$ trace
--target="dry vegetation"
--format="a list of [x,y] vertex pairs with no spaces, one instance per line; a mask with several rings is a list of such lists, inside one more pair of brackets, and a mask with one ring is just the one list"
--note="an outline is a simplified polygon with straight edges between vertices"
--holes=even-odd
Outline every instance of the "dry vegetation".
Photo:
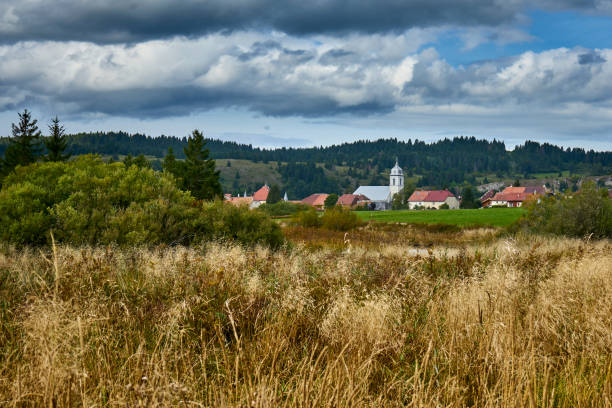
[[364,229],[347,234],[327,232],[315,246],[308,230],[288,230],[295,241],[307,241],[277,252],[216,244],[195,248],[173,247],[121,250],[110,247],[82,248],[58,247],[56,252],[0,248],[0,406],[231,406],[235,407],[312,406],[404,406],[609,407],[612,403],[612,246],[610,241],[587,242],[579,240],[530,237],[511,239],[495,238],[492,231],[423,232],[427,246],[414,247],[417,233],[394,226],[376,230]]

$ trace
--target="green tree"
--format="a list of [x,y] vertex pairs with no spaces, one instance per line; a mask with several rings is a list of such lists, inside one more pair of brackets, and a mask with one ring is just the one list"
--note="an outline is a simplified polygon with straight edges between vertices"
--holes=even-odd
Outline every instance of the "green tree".
[[69,159],[71,155],[69,153],[65,154],[67,147],[67,143],[64,126],[60,125],[60,122],[57,116],[52,121],[52,122],[49,126],[50,135],[44,142],[48,152],[44,159],[47,161],[65,161]]
[[326,209],[331,208],[335,206],[339,198],[337,194],[333,193],[328,195],[324,202],[324,206]]
[[209,158],[209,151],[206,147],[206,141],[202,133],[196,129],[189,138],[186,147],[184,148],[185,158],[182,174],[183,185],[184,189],[190,191],[195,198],[206,200],[211,200],[222,195],[222,191],[219,179],[219,171],[215,171],[215,161]]
[[167,153],[164,157],[164,159],[162,163],[162,167],[163,171],[174,175],[177,180],[179,185],[181,184],[179,177],[180,169],[179,171],[180,162],[177,161],[175,156],[173,152],[173,148],[169,146]]
[[136,157],[134,157],[130,154],[129,154],[124,158],[123,162],[125,166],[129,168],[130,167],[134,165],[140,168],[151,168],[152,166],[151,164],[146,158],[143,154],[141,154]]
[[526,203],[527,214],[525,222],[529,227],[537,232],[541,232],[578,237],[590,237],[597,238],[612,237],[612,201],[609,197],[606,189],[598,189],[594,182],[589,181],[583,183],[579,192],[569,192],[556,197],[546,197]]
[[277,203],[282,200],[281,195],[280,188],[276,185],[272,185],[270,189],[267,197],[266,204],[273,204]]
[[415,184],[412,182],[407,183],[409,184],[405,184],[404,188],[401,190],[393,197],[391,205],[393,210],[408,209],[408,200],[416,188]]
[[477,208],[478,206],[473,187],[467,183],[462,190],[462,198],[460,208],[465,209],[470,209]]
[[179,189],[174,179],[167,174],[136,166],[127,167],[122,163],[105,164],[99,157],[84,155],[67,162],[40,162],[16,168],[6,179],[0,194],[0,240],[19,245],[43,245],[49,242],[49,230],[53,230],[56,240],[77,245],[88,244],[92,245],[116,243],[121,245],[166,244],[178,243],[187,244],[217,239],[230,239],[245,244],[265,244],[275,247],[282,245],[283,237],[280,227],[263,213],[228,205],[220,201],[210,202],[201,202],[194,200],[190,193]]
[[37,124],[37,120],[32,118],[31,113],[26,108],[23,113],[19,113],[19,121],[18,125],[12,124],[12,136],[9,140],[9,144],[5,153],[5,171],[7,173],[19,165],[25,166],[36,161],[40,151],[40,141],[41,133],[38,129]]

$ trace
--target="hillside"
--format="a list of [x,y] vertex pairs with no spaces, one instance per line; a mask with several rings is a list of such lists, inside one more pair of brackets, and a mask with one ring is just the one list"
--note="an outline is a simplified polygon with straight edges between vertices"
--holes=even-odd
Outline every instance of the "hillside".
[[[397,157],[406,175],[419,186],[450,187],[467,182],[474,185],[501,180],[507,181],[533,179],[563,179],[560,184],[575,184],[580,176],[612,175],[612,151],[604,152],[587,151],[579,148],[569,149],[528,141],[509,152],[502,141],[479,140],[473,137],[458,137],[429,143],[417,140],[400,141],[396,139],[354,142],[324,147],[264,149],[238,143],[208,139],[207,146],[221,171],[223,190],[234,193],[252,191],[265,182],[276,183],[294,199],[303,197],[314,192],[349,192],[360,184],[386,184],[388,171]],[[169,136],[152,137],[140,134],[129,134],[121,132],[78,133],[69,137],[69,148],[73,155],[95,153],[117,161],[129,153],[134,156],[142,154],[153,160],[157,169],[168,148],[172,148],[178,159],[182,158],[186,139]],[[4,154],[7,138],[0,138],[0,155]]]

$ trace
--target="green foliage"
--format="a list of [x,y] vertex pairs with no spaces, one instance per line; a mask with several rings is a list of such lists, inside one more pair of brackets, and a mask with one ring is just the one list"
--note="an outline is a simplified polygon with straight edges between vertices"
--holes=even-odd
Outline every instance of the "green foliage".
[[446,203],[442,203],[444,204],[440,205],[439,209],[444,210],[446,210],[450,208],[448,204]]
[[412,182],[408,182],[403,189],[398,192],[392,199],[392,209],[395,210],[408,209],[408,200],[416,188],[415,184]]
[[261,211],[270,216],[282,216],[291,215],[295,214],[300,211],[304,211],[308,208],[307,205],[300,203],[294,203],[282,201],[273,204],[269,204],[265,203],[259,206],[257,210]]
[[17,125],[12,124],[12,136],[9,140],[9,144],[6,149],[4,163],[6,173],[18,166],[24,166],[36,161],[40,152],[40,141],[41,133],[38,129],[36,119],[32,119],[31,114],[26,108],[23,113],[19,113],[19,121]]
[[281,194],[280,189],[278,185],[272,185],[270,189],[267,197],[266,204],[275,204],[281,201]]
[[215,171],[215,161],[209,158],[209,152],[206,148],[206,141],[203,136],[202,132],[196,129],[188,139],[187,145],[184,149],[185,161],[181,163],[180,172],[177,176],[182,180],[182,185],[183,189],[190,191],[193,196],[199,199],[208,200],[221,196],[222,192],[219,180],[219,171]]
[[164,158],[162,165],[162,168],[164,172],[174,176],[179,186],[182,184],[182,179],[179,178],[180,171],[179,167],[179,163],[176,159],[172,147],[169,147],[167,153]]
[[65,153],[67,146],[67,142],[64,128],[61,124],[57,116],[52,121],[51,125],[49,125],[50,136],[44,140],[47,151],[45,158],[46,161],[65,161],[69,159],[71,155]]
[[333,193],[328,195],[324,202],[324,207],[327,209],[329,209],[335,206],[339,198],[339,197],[337,194]]
[[480,207],[480,202],[476,195],[472,186],[468,184],[465,184],[462,190],[462,199],[460,204],[460,208],[465,209],[472,209]]
[[196,201],[189,193],[178,189],[173,178],[150,169],[136,166],[127,167],[122,163],[105,163],[97,157],[82,156],[71,162],[58,162],[36,163],[26,167],[17,167],[15,173],[7,177],[0,193],[0,239],[18,245],[38,245],[47,243],[49,239],[49,230],[53,230],[58,241],[79,245],[84,244],[105,244],[116,243],[122,245],[193,243],[214,239],[231,239],[246,244],[262,243],[275,247],[282,244],[283,238],[279,227],[264,214],[234,207],[219,201],[213,203]]
[[539,202],[534,200],[526,205],[527,215],[524,222],[532,231],[579,237],[591,236],[595,238],[612,237],[612,201],[608,196],[608,192],[604,189],[598,190],[596,184],[592,182],[584,182],[579,192],[569,192],[556,197],[543,198]]
[[406,210],[396,211],[372,211],[368,212],[362,211],[356,213],[363,219],[382,222],[420,224],[444,224],[455,225],[463,227],[474,226],[487,226],[506,227],[515,222],[525,213],[524,208],[505,208],[469,209],[460,209],[449,211],[437,211],[433,210],[423,211]]
[[313,207],[309,207],[306,211],[300,211],[294,214],[291,219],[292,224],[304,227],[320,227],[322,224],[321,218],[320,218],[318,213]]
[[362,220],[353,212],[342,207],[337,206],[327,209],[321,218],[322,227],[327,229],[341,231],[347,231],[356,228],[362,224]]
[[126,167],[136,166],[140,168],[152,168],[151,162],[149,162],[143,154],[141,154],[136,157],[132,157],[132,156],[133,155],[129,154],[124,158],[123,162]]

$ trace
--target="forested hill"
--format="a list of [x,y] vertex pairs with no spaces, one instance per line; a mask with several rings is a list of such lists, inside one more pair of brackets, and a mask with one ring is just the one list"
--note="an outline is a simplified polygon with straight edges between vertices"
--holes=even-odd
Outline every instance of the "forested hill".
[[[563,171],[588,175],[603,175],[612,173],[612,151],[604,152],[587,151],[579,148],[566,149],[546,143],[542,144],[529,141],[509,152],[502,141],[479,140],[473,137],[458,137],[429,143],[417,140],[400,141],[396,139],[384,139],[373,141],[361,141],[324,147],[264,149],[238,143],[209,139],[207,145],[214,159],[240,159],[255,162],[277,162],[288,163],[283,166],[276,166],[275,173],[281,175],[285,186],[298,182],[299,175],[312,175],[314,163],[323,164],[327,174],[317,174],[315,178],[325,181],[324,176],[334,178],[340,187],[358,182],[386,183],[385,174],[393,165],[396,157],[408,176],[419,175],[419,186],[444,186],[466,181],[474,183],[477,177],[528,177],[541,173],[555,173]],[[69,149],[72,154],[95,153],[108,156],[143,155],[162,158],[171,146],[178,159],[182,157],[186,139],[169,136],[152,137],[139,134],[129,134],[120,132],[69,134]],[[0,154],[2,156],[8,140],[0,138]],[[309,183],[303,190],[311,189],[322,190],[326,183],[319,188]],[[344,169],[340,172],[335,171],[338,166]]]
[[[502,141],[479,140],[473,137],[457,137],[429,143],[417,140],[400,141],[396,139],[382,139],[374,141],[361,141],[325,147],[262,149],[239,143],[209,139],[207,144],[213,158],[243,159],[254,161],[314,162],[365,168],[375,166],[383,168],[391,168],[397,156],[403,168],[417,171],[439,169],[460,170],[466,172],[499,172],[514,171],[522,173],[547,172],[565,170],[607,172],[612,166],[612,152],[596,152],[579,148],[565,149],[549,144],[528,141],[509,152]],[[186,138],[162,135],[157,137],[120,132],[82,133],[68,136],[71,154],[97,153],[103,155],[144,155],[163,158],[170,146],[177,157],[181,158]],[[6,138],[0,138],[0,156],[4,153]]]

